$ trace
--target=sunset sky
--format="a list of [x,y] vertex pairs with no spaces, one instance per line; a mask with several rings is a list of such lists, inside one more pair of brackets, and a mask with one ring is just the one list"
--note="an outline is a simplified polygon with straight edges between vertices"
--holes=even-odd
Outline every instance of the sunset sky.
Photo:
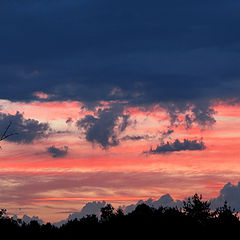
[[157,199],[168,192],[174,199],[183,199],[197,192],[202,194],[205,199],[216,198],[226,183],[238,184],[240,180],[240,39],[239,20],[240,2],[236,0],[225,1],[221,0],[184,1],[172,0],[167,1],[121,0],[34,0],[30,1],[2,0],[0,4],[0,133],[4,133],[7,126],[11,123],[7,133],[12,135],[0,142],[0,196],[1,208],[6,208],[10,214],[38,216],[44,220],[54,222],[65,218],[71,213],[79,211],[86,202],[104,200],[116,206],[125,205],[150,198]]

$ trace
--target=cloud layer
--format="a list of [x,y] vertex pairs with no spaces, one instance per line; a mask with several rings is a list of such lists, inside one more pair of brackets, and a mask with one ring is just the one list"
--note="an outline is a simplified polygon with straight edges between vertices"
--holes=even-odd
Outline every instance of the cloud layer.
[[[58,100],[71,99],[87,102],[115,100],[128,100],[131,104],[174,103],[192,103],[198,105],[200,100],[238,98],[240,87],[238,62],[240,58],[239,49],[240,34],[238,28],[240,5],[238,1],[202,1],[196,4],[189,0],[183,4],[176,0],[166,2],[154,1],[147,3],[142,0],[116,0],[92,1],[62,0],[57,3],[53,1],[34,1],[29,2],[3,1],[0,10],[1,20],[1,30],[0,37],[2,41],[0,48],[2,56],[0,67],[1,88],[0,93],[1,98],[13,100],[31,100],[35,98],[33,92],[43,92]],[[9,10],[15,14],[9,15]]]

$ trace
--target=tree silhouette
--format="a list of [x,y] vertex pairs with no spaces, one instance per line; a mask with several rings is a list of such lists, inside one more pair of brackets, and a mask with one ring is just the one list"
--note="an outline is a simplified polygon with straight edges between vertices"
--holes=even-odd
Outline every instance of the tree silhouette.
[[7,216],[7,210],[5,209],[1,209],[0,212],[0,218],[6,218]]
[[115,216],[120,218],[124,216],[124,212],[123,212],[122,208],[119,207],[116,211]]
[[98,217],[94,214],[92,215],[88,215],[80,219],[80,223],[86,225],[97,225],[98,223]]
[[110,221],[114,216],[114,209],[112,205],[111,204],[107,204],[105,207],[101,208],[101,222],[105,223]]
[[224,225],[233,225],[238,224],[239,220],[237,211],[236,213],[235,210],[236,209],[231,209],[230,205],[229,207],[228,205],[226,201],[225,201],[223,206],[219,208],[218,207],[214,213],[217,217],[218,223]]
[[210,219],[211,215],[210,202],[206,201],[202,201],[202,195],[198,195],[197,193],[195,194],[194,194],[192,198],[188,198],[187,201],[183,201],[183,209],[185,214],[189,217],[201,224],[206,224],[206,222]]
[[214,238],[221,237],[226,233],[228,237],[235,234],[237,237],[240,229],[240,222],[236,212],[228,206],[226,201],[223,206],[213,211],[210,210],[210,202],[202,200],[202,195],[196,194],[184,201],[183,210],[176,207],[160,207],[157,209],[143,203],[137,206],[134,211],[127,214],[120,208],[115,211],[112,205],[108,204],[101,209],[100,221],[96,215],[88,215],[80,219],[70,220],[65,224],[58,228],[49,223],[40,225],[37,221],[33,221],[28,224],[14,220],[9,218],[5,209],[0,209],[0,227],[2,235],[23,237],[33,239],[37,238],[68,239],[78,236],[85,236],[91,239],[99,238],[110,239],[116,236],[125,239],[126,237],[136,239],[146,237],[147,239],[156,237],[158,234],[168,236],[168,238],[179,237],[191,238],[195,237],[192,231],[196,231],[199,236],[207,238],[212,235]]

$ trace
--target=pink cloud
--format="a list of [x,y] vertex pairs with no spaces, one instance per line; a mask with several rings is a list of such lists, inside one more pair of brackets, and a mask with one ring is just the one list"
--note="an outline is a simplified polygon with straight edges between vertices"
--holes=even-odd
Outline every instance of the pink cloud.
[[34,93],[33,94],[33,95],[40,99],[48,99],[52,96],[42,92],[36,92]]

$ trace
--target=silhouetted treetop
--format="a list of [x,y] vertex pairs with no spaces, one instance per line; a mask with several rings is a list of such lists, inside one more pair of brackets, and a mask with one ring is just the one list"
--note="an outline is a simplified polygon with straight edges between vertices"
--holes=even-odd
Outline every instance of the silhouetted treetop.
[[114,213],[114,209],[112,205],[111,204],[107,204],[105,207],[101,208],[101,222],[108,222],[113,218],[115,214]]
[[220,224],[227,225],[237,224],[239,223],[239,219],[238,214],[233,208],[232,210],[230,206],[228,206],[228,205],[226,201],[225,201],[223,206],[219,208],[218,207],[214,213],[217,217],[217,219]]
[[202,201],[202,195],[198,195],[197,193],[193,195],[192,198],[188,198],[187,201],[183,201],[183,209],[185,214],[190,217],[196,220],[200,223],[205,223],[212,215],[211,216],[210,202],[206,201]]

